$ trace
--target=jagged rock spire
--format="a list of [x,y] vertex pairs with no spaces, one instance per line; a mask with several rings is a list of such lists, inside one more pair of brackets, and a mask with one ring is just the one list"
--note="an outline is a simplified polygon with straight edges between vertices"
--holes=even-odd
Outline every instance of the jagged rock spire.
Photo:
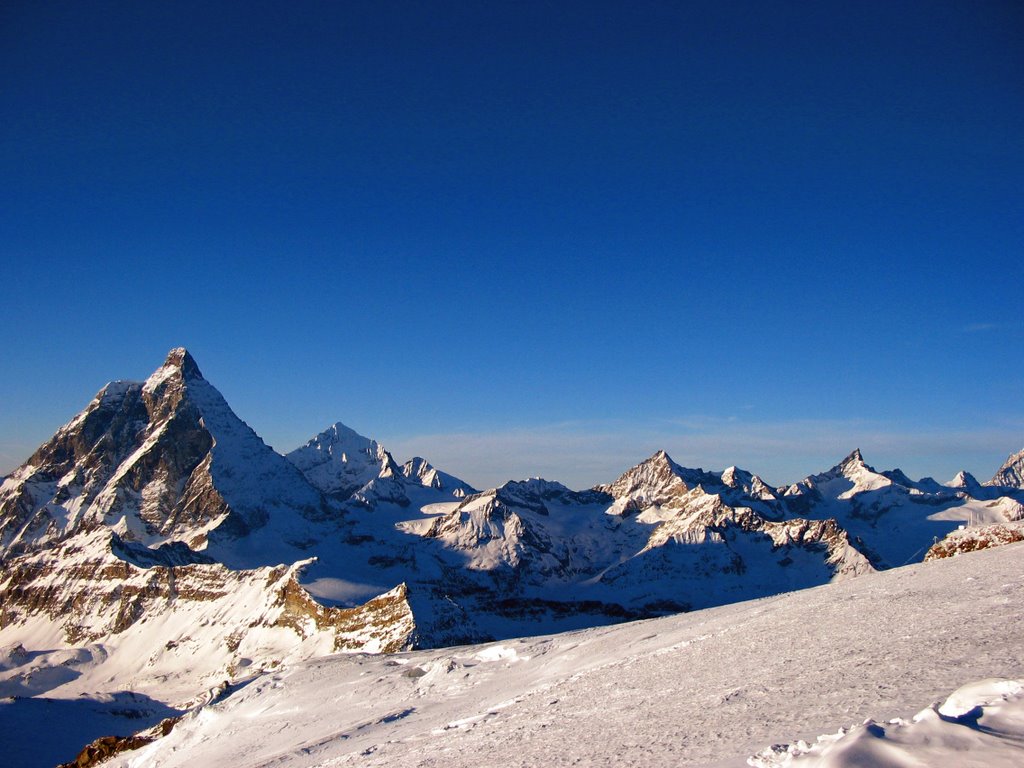
[[827,474],[847,475],[849,472],[866,467],[863,457],[859,448],[855,448],[849,455],[831,469]]
[[184,378],[189,379],[203,379],[202,374],[195,360],[185,347],[178,347],[170,350],[163,366],[166,368],[170,367],[180,369]]

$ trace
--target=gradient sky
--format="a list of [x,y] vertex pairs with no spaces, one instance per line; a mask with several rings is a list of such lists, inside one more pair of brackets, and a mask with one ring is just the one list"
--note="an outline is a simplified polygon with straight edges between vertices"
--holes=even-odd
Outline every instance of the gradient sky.
[[145,378],[174,346],[185,345],[242,418],[278,450],[290,450],[337,419],[383,442],[401,461],[416,452],[479,487],[537,474],[580,487],[607,480],[662,447],[681,463],[719,470],[734,462],[781,484],[827,468],[859,444],[870,464],[946,479],[962,466],[987,479],[1024,438],[1024,6],[1019,2],[521,2],[57,3],[35,0],[0,5],[0,307],[0,473],[19,464],[112,378]]

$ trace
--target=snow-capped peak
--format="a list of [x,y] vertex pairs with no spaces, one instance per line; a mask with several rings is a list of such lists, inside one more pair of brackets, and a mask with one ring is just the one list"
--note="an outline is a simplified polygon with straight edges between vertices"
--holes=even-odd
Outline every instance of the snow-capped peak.
[[642,506],[654,505],[661,506],[671,505],[684,494],[701,484],[704,488],[720,486],[721,482],[718,476],[699,468],[695,469],[686,468],[679,465],[662,449],[643,462],[628,470],[612,484],[596,486],[594,490],[610,494],[616,499],[632,498]]
[[361,435],[341,422],[337,422],[312,438],[303,446],[287,454],[286,458],[299,469],[314,486],[335,499],[346,500],[376,478],[391,478],[401,475],[402,471],[385,448],[376,441]]
[[892,480],[865,463],[859,448],[854,450],[845,458],[826,472],[813,478],[818,483],[833,479],[844,478],[853,482],[858,486],[864,486],[859,489],[864,490],[868,487],[879,487],[892,484]]
[[183,376],[190,379],[199,378],[203,378],[202,374],[195,360],[185,347],[178,347],[171,350],[168,354],[163,367],[175,367],[180,370]]
[[981,485],[972,474],[964,470],[960,470],[946,485],[950,487],[968,489],[977,488]]
[[851,477],[864,471],[864,470],[873,471],[865,463],[861,452],[859,448],[855,448],[850,454],[839,463],[829,470],[826,474],[841,475],[847,477]]
[[126,539],[150,545],[181,541],[196,549],[206,546],[215,530],[221,544],[264,526],[274,514],[284,518],[318,516],[324,500],[289,463],[267,446],[230,408],[218,391],[203,378],[193,357],[183,348],[175,348],[143,385],[117,381],[102,389],[89,406],[36,452],[15,483],[6,485],[0,503],[0,545],[10,551],[26,551],[58,542],[83,530],[105,525]]
[[401,474],[407,479],[424,487],[448,491],[456,498],[461,498],[476,491],[461,479],[439,470],[433,466],[425,459],[417,456],[406,462],[401,468]]
[[338,421],[308,441],[304,447],[314,446],[320,451],[329,456],[341,458],[346,461],[354,459],[356,455],[362,454],[370,458],[376,457],[379,446],[377,442],[360,434],[343,423]]
[[875,490],[893,485],[893,480],[884,474],[877,472],[870,466],[865,463],[859,449],[855,449],[845,458],[826,472],[808,477],[805,481],[786,490],[787,495],[800,495],[800,488],[812,489],[837,499],[847,499],[865,491]]
[[184,381],[204,380],[201,372],[196,362],[186,348],[179,347],[170,350],[162,366],[149,376],[144,385],[144,392],[151,393],[158,389],[160,385],[172,378],[179,378]]
[[986,485],[993,486],[1020,488],[1024,489],[1024,448],[1020,451],[1011,455],[993,477]]

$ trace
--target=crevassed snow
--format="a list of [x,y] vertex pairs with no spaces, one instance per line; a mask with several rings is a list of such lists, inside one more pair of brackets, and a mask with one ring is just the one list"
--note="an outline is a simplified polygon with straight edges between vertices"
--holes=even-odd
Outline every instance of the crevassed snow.
[[[1019,642],[1024,627],[1023,545],[1010,545],[965,556],[888,571],[837,584],[678,616],[564,634],[385,657],[359,656],[323,658],[274,671],[182,721],[166,739],[115,759],[110,765],[158,767],[206,765],[261,766],[494,766],[579,765],[694,766],[737,768],[775,742],[806,739],[873,717],[885,732],[880,754],[919,747],[930,738],[925,765],[1019,765],[1024,763],[1024,723],[1008,686],[994,691],[1006,699],[996,703],[985,686],[950,696],[961,684],[988,679],[1024,679]],[[982,699],[988,702],[978,724],[1005,732],[1007,739],[945,721],[941,712],[957,712]],[[822,755],[788,755],[795,766],[915,765],[911,762],[854,762],[856,749],[844,746],[847,762],[814,763]],[[846,745],[878,741],[878,727],[851,730]],[[914,722],[922,705],[947,703]],[[963,741],[954,727],[978,737]]]

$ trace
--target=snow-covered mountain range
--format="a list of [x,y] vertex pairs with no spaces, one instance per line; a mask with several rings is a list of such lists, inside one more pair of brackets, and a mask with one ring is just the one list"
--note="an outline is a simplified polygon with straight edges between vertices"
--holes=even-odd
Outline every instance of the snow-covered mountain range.
[[451,768],[564,765],[730,768],[1016,768],[1024,763],[1024,659],[1020,655],[1023,544],[892,570],[868,577],[682,615],[561,634],[385,656],[357,655],[333,656],[292,665],[236,685],[184,716],[168,736],[111,761],[120,768],[189,768],[196,765],[297,768],[358,765],[364,768],[430,766]]
[[[660,451],[609,483],[579,492],[540,478],[513,482],[481,492],[418,457],[401,464],[381,445],[337,422],[285,457],[272,450],[232,411],[186,350],[176,348],[145,382],[112,382],[0,485],[0,650],[0,695],[56,699],[113,697],[112,710],[137,713],[141,722],[194,704],[211,688],[231,680],[338,651],[390,652],[569,630],[703,608],[839,581],[922,560],[929,548],[965,523],[1005,525],[1024,518],[1023,454],[1017,454],[984,486],[963,472],[949,484],[907,478],[900,470],[877,472],[856,450],[831,469],[785,488],[772,488],[751,472],[733,467],[717,472],[682,467]],[[131,690],[134,704],[116,698]]]

